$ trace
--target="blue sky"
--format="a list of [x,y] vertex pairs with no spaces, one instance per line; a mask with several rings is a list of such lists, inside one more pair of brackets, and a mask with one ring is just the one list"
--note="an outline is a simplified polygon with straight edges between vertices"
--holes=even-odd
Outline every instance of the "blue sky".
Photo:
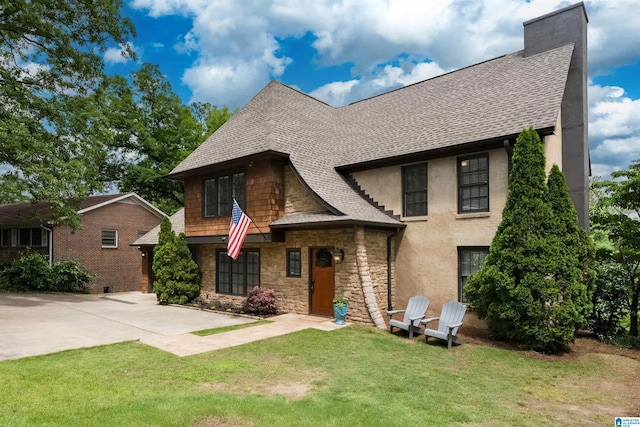
[[[139,59],[135,62],[121,56],[119,46],[115,46],[104,54],[108,72],[126,74],[145,62],[156,63],[185,103],[200,101],[218,106],[241,107],[271,80],[275,79],[335,106],[342,105],[498,56],[520,50],[523,46],[522,22],[572,4],[564,0],[297,0],[125,0],[124,15],[132,19],[137,29],[137,37],[131,41]],[[631,161],[640,158],[640,0],[585,0],[589,23],[589,130],[593,175],[606,176],[615,169],[626,168]]]

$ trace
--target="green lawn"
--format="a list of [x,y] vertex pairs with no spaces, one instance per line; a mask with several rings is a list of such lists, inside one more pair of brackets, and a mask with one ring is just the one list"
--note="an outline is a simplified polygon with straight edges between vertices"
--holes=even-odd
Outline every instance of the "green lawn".
[[134,342],[85,349],[0,363],[0,426],[56,425],[79,426],[418,426],[462,425],[483,426],[613,425],[613,416],[633,416],[635,393],[628,388],[640,375],[640,361],[618,356],[590,355],[578,358],[557,358],[534,357],[530,354],[471,344],[460,346],[448,351],[445,346],[409,340],[367,327],[352,326],[329,332],[307,330],[246,345],[183,358]]

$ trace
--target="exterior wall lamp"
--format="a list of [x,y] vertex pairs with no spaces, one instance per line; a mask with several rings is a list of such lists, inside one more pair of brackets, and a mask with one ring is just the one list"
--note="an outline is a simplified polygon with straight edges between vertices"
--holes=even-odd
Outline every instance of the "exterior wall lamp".
[[335,249],[332,253],[333,259],[336,264],[342,262],[344,258],[344,250],[342,249]]

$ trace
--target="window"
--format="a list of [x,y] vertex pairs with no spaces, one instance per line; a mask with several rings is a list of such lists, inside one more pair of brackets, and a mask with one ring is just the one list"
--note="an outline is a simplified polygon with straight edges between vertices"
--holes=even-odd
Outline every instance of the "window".
[[458,249],[459,281],[459,301],[466,302],[464,295],[464,288],[467,282],[469,276],[477,272],[482,265],[489,251],[489,247],[459,247]]
[[458,165],[459,205],[458,209],[459,213],[476,212],[489,212],[489,163],[488,154],[476,155],[478,156],[458,158]]
[[204,217],[210,217],[231,216],[232,205],[232,201],[234,197],[244,211],[245,197],[245,185],[244,172],[238,172],[228,175],[220,176],[204,180],[203,188],[204,194]]
[[287,277],[301,277],[301,249],[287,249],[286,252],[287,259],[286,272]]
[[217,253],[216,273],[216,292],[221,294],[244,295],[255,286],[259,286],[260,282],[260,254],[258,249],[252,249],[248,250],[241,250],[236,261],[228,256],[226,251],[220,249]]
[[0,232],[0,246],[3,247],[7,247],[10,245],[11,239],[11,230],[9,229],[1,229]]
[[402,169],[403,197],[403,216],[423,216],[427,215],[427,163],[405,166]]
[[22,228],[18,229],[13,229],[11,239],[12,246],[16,246],[23,247],[42,247],[48,245],[48,239],[47,230],[40,228]]
[[103,230],[102,233],[102,248],[117,248],[118,246],[118,235],[117,230]]

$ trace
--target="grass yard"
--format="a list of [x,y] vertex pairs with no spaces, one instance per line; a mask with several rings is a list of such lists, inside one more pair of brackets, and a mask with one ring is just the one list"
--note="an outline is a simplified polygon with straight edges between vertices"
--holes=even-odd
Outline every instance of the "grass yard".
[[75,426],[415,426],[465,425],[476,426],[613,425],[614,416],[640,416],[639,396],[640,360],[621,355],[593,353],[564,356],[544,356],[471,343],[449,350],[440,345],[426,345],[419,339],[412,341],[363,326],[351,326],[331,332],[307,330],[246,345],[183,358],[134,342],[85,349],[0,363],[0,426],[54,425]]

